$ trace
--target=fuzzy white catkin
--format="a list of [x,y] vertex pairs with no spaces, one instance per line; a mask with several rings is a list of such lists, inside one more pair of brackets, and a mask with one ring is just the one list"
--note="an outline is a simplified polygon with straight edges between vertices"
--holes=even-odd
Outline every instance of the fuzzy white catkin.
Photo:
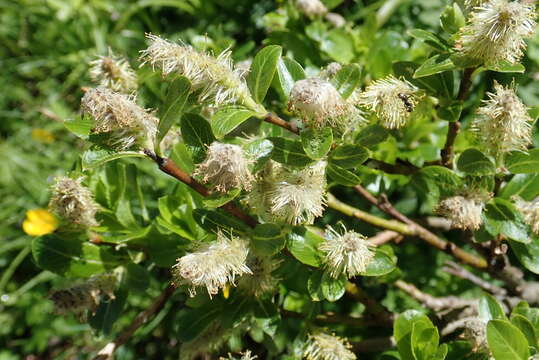
[[489,98],[483,102],[482,106],[477,109],[477,115],[472,124],[472,131],[475,132],[485,151],[494,156],[497,157],[504,153],[515,150],[525,150],[531,141],[533,119],[529,116],[527,107],[522,103],[516,94],[513,86],[505,87],[495,82],[494,87],[495,91],[492,93],[487,93]]
[[460,37],[456,43],[456,49],[466,57],[489,66],[496,67],[504,62],[515,63],[519,61],[526,46],[524,39],[532,36],[536,25],[535,4],[520,1],[492,0],[487,2],[481,2],[478,6],[474,7],[468,24],[461,29]]
[[116,92],[126,93],[128,94],[137,90],[137,76],[136,74],[129,64],[126,59],[115,56],[109,49],[109,55],[105,56],[100,56],[95,60],[90,63],[90,76],[92,80],[100,86],[108,88]]
[[319,128],[329,126],[341,132],[345,132],[356,125],[362,125],[365,121],[360,111],[354,105],[343,99],[335,87],[329,81],[318,78],[311,78],[297,81],[292,88],[288,105],[289,109],[302,118],[307,125],[314,128]]
[[137,105],[133,95],[127,95],[115,92],[107,88],[101,87],[87,90],[81,101],[81,110],[85,113],[91,116],[94,120],[94,127],[91,131],[96,134],[111,132],[111,138],[109,146],[118,151],[126,150],[136,145],[146,148],[153,148],[157,132],[158,119],[153,116],[150,112]]
[[237,145],[220,143],[221,142],[214,142],[208,147],[206,159],[196,167],[194,175],[201,176],[203,182],[210,183],[213,189],[222,192],[226,192],[234,188],[250,190],[254,179],[248,167],[251,162],[245,155],[241,147]]
[[478,197],[472,197],[474,196],[467,197],[459,195],[447,198],[441,201],[434,210],[434,212],[446,218],[451,221],[452,227],[460,229],[465,229],[478,230],[482,223],[482,213],[484,206],[484,202]]
[[244,274],[252,274],[246,262],[249,251],[246,241],[230,234],[230,238],[219,232],[215,241],[208,243],[202,244],[195,252],[189,253],[178,259],[172,270],[174,283],[178,285],[185,284],[189,286],[190,295],[195,296],[197,287],[205,287],[210,297],[217,294],[219,290],[223,288],[228,284],[234,285],[235,278]]
[[525,222],[530,226],[532,230],[535,234],[539,234],[539,196],[530,201],[526,201],[520,198],[516,198],[516,206],[523,216]]
[[141,59],[155,68],[159,68],[164,75],[175,73],[182,75],[189,79],[194,90],[200,89],[200,95],[199,100],[212,102],[216,106],[231,103],[240,103],[257,112],[264,112],[263,108],[254,102],[244,79],[245,70],[239,68],[235,69],[231,57],[231,51],[225,51],[216,57],[198,51],[189,45],[173,43],[154,35],[148,35],[150,46],[142,52]]
[[319,17],[325,15],[328,11],[325,5],[319,0],[296,0],[295,2],[297,10],[304,15],[310,18]]
[[391,75],[385,78],[375,81],[366,88],[359,96],[358,103],[374,112],[380,120],[381,125],[389,129],[395,129],[404,126],[410,117],[419,101],[418,89],[406,80],[398,79]]
[[303,352],[303,357],[308,360],[352,360],[356,359],[355,354],[349,350],[351,347],[347,340],[336,336],[320,332],[316,333],[310,334]]
[[373,259],[375,254],[371,246],[368,242],[366,237],[354,231],[347,231],[344,225],[340,232],[328,226],[324,236],[325,240],[318,248],[324,253],[324,259],[325,265],[330,275],[334,278],[336,278],[343,274],[350,278],[365,272],[368,266]]
[[249,205],[256,210],[259,216],[268,221],[282,222],[293,225],[306,224],[312,224],[315,218],[322,216],[326,203],[326,188],[325,169],[327,165],[325,161],[320,161],[303,169],[294,169],[286,168],[277,162],[269,162],[256,183],[248,198]]
[[86,228],[99,225],[95,217],[99,207],[95,201],[91,192],[88,188],[82,185],[83,178],[73,179],[64,176],[55,178],[55,183],[51,186],[52,195],[49,204],[49,210],[67,222],[69,226]]

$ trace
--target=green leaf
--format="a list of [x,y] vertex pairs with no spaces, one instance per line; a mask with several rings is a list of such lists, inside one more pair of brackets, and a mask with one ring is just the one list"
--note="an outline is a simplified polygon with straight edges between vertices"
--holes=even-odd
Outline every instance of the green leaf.
[[92,118],[88,115],[84,114],[74,119],[66,119],[63,124],[67,129],[78,137],[82,139],[87,140],[90,134],[93,127],[93,123]]
[[320,49],[326,53],[334,60],[338,62],[344,63],[348,63],[353,60],[355,56],[354,37],[348,31],[343,28],[336,28],[329,31],[321,42]]
[[526,69],[522,64],[518,63],[510,63],[504,60],[503,60],[498,63],[498,64],[490,66],[487,66],[487,70],[488,70],[505,73],[524,73]]
[[204,149],[213,142],[215,141],[210,124],[201,116],[197,114],[187,113],[182,116],[180,125],[182,137],[185,143],[188,145],[202,149]]
[[323,261],[323,256],[318,250],[319,245],[324,241],[323,237],[305,227],[296,227],[287,237],[287,248],[294,257],[301,262],[310,266],[319,267]]
[[433,326],[432,323],[424,321],[418,321],[413,323],[412,328],[411,337],[412,353],[417,360],[429,360],[434,359],[438,349],[439,336],[437,328]]
[[339,184],[346,186],[353,186],[357,185],[361,183],[361,178],[350,171],[336,165],[329,163],[326,169],[327,175],[329,178]]
[[246,146],[245,150],[248,157],[254,160],[253,173],[254,173],[261,169],[270,157],[273,150],[273,144],[270,140],[266,139],[258,139],[251,142]]
[[535,329],[531,321],[524,316],[519,314],[513,313],[510,318],[511,323],[517,327],[525,336],[528,342],[529,346],[537,347],[538,341],[535,331]]
[[450,189],[455,189],[462,186],[462,179],[453,171],[445,167],[439,166],[426,166],[420,170],[417,174],[424,177],[433,182],[439,187],[449,191],[453,191]]
[[457,102],[444,107],[440,107],[437,111],[438,116],[443,120],[450,122],[454,122],[459,120],[463,108],[463,104],[461,102]]
[[440,21],[442,29],[448,33],[453,34],[457,33],[460,28],[464,26],[466,21],[461,9],[460,9],[459,5],[455,2],[453,6],[447,5],[440,17]]
[[282,48],[277,45],[268,45],[258,52],[253,60],[249,73],[246,80],[254,100],[258,103],[262,103],[265,97],[277,69],[277,64],[282,52]]
[[487,339],[490,349],[495,360],[528,360],[530,354],[526,338],[518,328],[506,320],[491,320],[487,325]]
[[438,54],[426,60],[415,72],[413,76],[415,78],[420,78],[452,70],[456,68],[456,67],[452,62],[449,56],[445,54]]
[[500,193],[500,197],[508,199],[514,195],[518,196],[527,201],[534,199],[539,193],[539,174],[517,174],[503,187]]
[[247,233],[250,229],[244,223],[220,209],[212,210],[212,211],[204,209],[196,209],[193,211],[193,215],[198,224],[203,228],[209,231],[216,232],[222,229],[224,232],[231,231],[235,231],[241,234]]
[[266,223],[257,225],[251,237],[251,246],[254,252],[261,256],[271,256],[276,254],[284,248],[286,240],[285,234],[284,234],[279,226],[274,224]]
[[423,323],[427,327],[432,324],[427,316],[415,310],[407,310],[399,315],[395,321],[393,326],[394,332],[394,337],[397,344],[397,348],[402,360],[417,360],[413,353],[412,346],[412,333],[414,325],[418,323]]
[[274,79],[274,86],[284,99],[287,100],[293,87],[295,83],[299,80],[305,79],[305,73],[301,65],[294,60],[286,57],[280,57],[277,63],[277,75]]
[[366,127],[361,130],[356,137],[355,142],[358,145],[363,146],[368,148],[373,147],[378,144],[386,140],[389,136],[389,132],[383,127],[377,124],[373,124]]
[[508,170],[512,173],[516,174],[531,173],[539,173],[539,149],[532,149],[527,153],[525,152],[515,151],[508,154],[505,159],[505,165]]
[[146,291],[150,283],[150,274],[147,269],[140,265],[134,263],[130,263],[126,265],[127,274],[126,272],[126,284],[129,290],[142,293]]
[[524,267],[535,274],[539,274],[539,239],[536,235],[532,234],[530,242],[526,244],[521,242],[513,241],[509,241],[511,248],[515,254],[517,258]]
[[189,309],[191,308],[181,310],[178,315],[176,321],[178,325],[178,339],[183,342],[187,342],[196,338],[210,324],[219,318],[220,313],[223,311],[223,306],[221,302],[216,301],[194,309]]
[[507,319],[503,310],[501,306],[494,297],[488,294],[484,294],[479,300],[478,305],[478,318],[485,323],[491,320],[498,319],[502,320]]
[[337,72],[332,80],[333,83],[343,98],[348,98],[360,84],[361,80],[361,67],[356,64],[350,64],[344,66]]
[[329,151],[333,143],[333,133],[330,127],[319,130],[310,128],[308,129],[302,130],[300,136],[302,145],[305,152],[311,159],[315,160],[319,160],[323,158]]
[[127,288],[121,287],[114,292],[115,298],[107,301],[100,301],[99,305],[93,314],[88,319],[88,323],[96,333],[107,336],[111,334],[112,328],[114,324],[122,314],[127,298],[128,293]]
[[287,165],[303,167],[313,162],[313,160],[307,156],[300,141],[295,141],[287,138],[277,137],[271,137],[267,138],[273,143],[273,148],[271,158],[276,161]]
[[412,29],[407,31],[408,34],[413,37],[424,42],[435,49],[440,50],[444,52],[448,50],[449,46],[446,41],[441,38],[435,34],[425,30],[419,29]]
[[191,82],[185,77],[181,76],[176,78],[169,84],[165,100],[160,115],[160,121],[158,127],[157,141],[156,145],[158,151],[159,145],[174,123],[176,123],[181,117],[184,108],[191,91]]
[[215,136],[218,138],[221,138],[226,135],[232,131],[238,126],[244,122],[251,117],[255,115],[255,113],[248,109],[244,107],[236,105],[230,105],[232,106],[221,107],[213,116],[211,122],[211,127]]
[[528,228],[523,222],[519,212],[512,203],[504,199],[498,198],[494,198],[486,205],[484,214],[485,224],[485,228],[491,235],[495,236],[502,234],[515,241],[525,243],[529,243],[531,240],[528,235]]
[[32,251],[35,262],[41,268],[55,273],[65,277],[88,277],[92,275],[102,273],[110,270],[126,261],[125,257],[120,257],[117,252],[107,247],[102,247],[89,242],[83,238],[77,238],[71,233],[67,233],[61,236],[58,234],[51,234],[36,238],[32,241]]
[[512,315],[521,315],[530,321],[530,322],[534,328],[536,337],[539,337],[539,308],[530,308],[527,302],[521,301],[517,306],[513,308],[513,312]]
[[341,276],[336,279],[332,278],[326,271],[322,277],[321,286],[321,290],[323,295],[325,299],[331,302],[334,302],[338,300],[344,295],[345,291],[345,287],[347,282],[347,278],[345,276]]
[[493,162],[481,152],[479,150],[471,148],[464,151],[460,156],[457,162],[457,168],[461,171],[470,175],[484,176],[485,175],[491,175],[495,173],[495,166]]
[[365,272],[361,273],[362,276],[382,276],[387,274],[395,270],[396,264],[395,257],[389,254],[381,248],[376,248],[374,257],[367,267]]
[[443,98],[452,99],[454,96],[454,78],[452,70],[432,75],[419,78],[414,78],[414,75],[420,65],[416,63],[407,61],[393,62],[393,69],[396,77],[403,77],[419,88],[425,89],[428,92]]
[[312,273],[307,282],[307,288],[312,299],[315,301],[327,300],[331,302],[339,300],[344,294],[347,281],[346,277],[342,276],[336,279],[331,277],[327,272],[317,270]]
[[233,200],[240,194],[241,190],[239,189],[233,189],[225,193],[215,192],[206,197],[202,199],[202,202],[206,208],[213,209],[220,207]]
[[130,151],[119,152],[108,150],[95,146],[86,151],[82,155],[82,164],[83,170],[87,170],[94,169],[110,161],[130,157],[146,157],[143,153]]
[[307,289],[312,300],[315,301],[320,301],[324,300],[324,295],[322,292],[322,280],[326,272],[319,270],[314,270],[307,280]]
[[344,144],[339,146],[334,150],[331,153],[329,157],[329,162],[340,167],[345,168],[352,168],[356,167],[360,165],[368,159],[370,155],[368,149],[364,147],[359,145],[348,144]]

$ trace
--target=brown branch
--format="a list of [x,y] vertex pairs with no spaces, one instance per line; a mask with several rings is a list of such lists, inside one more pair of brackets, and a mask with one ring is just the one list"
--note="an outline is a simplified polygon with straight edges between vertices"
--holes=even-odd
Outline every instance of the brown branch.
[[[209,195],[209,191],[205,186],[198,182],[187,173],[181,169],[170,159],[160,157],[146,148],[143,152],[149,157],[158,165],[160,170],[184,183],[205,197]],[[249,226],[253,228],[258,224],[257,220],[248,215],[233,203],[229,202],[222,206],[220,208],[237,218]]]
[[[445,145],[441,152],[441,165],[446,166],[444,167],[452,168],[454,155],[454,143],[457,136],[460,130],[461,125],[460,120],[449,122],[447,136]],[[476,68],[468,68],[463,71],[462,79],[460,83],[459,92],[457,96],[457,100],[464,101],[468,95],[472,83],[471,76],[475,69]]]
[[119,335],[118,335],[114,341],[110,342],[99,351],[98,355],[93,358],[93,360],[108,360],[112,359],[116,349],[127,342],[130,338],[138,329],[163,308],[167,300],[173,295],[175,288],[172,284],[169,284],[157,298],[153,302],[149,307],[137,315],[129,326]]
[[442,270],[448,273],[458,277],[469,281],[478,286],[484,290],[492,294],[497,295],[505,296],[508,292],[502,288],[488,282],[484,280],[467,270],[463,267],[456,263],[451,261],[446,261],[444,266]]
[[264,121],[278,126],[283,128],[296,134],[299,134],[299,128],[294,124],[290,122],[284,120],[275,114],[269,113],[264,117]]
[[393,322],[394,318],[394,314],[388,311],[386,308],[355,284],[351,282],[347,282],[346,287],[346,293],[356,300],[362,303],[365,307],[365,311],[378,321],[378,325],[385,327],[392,327]]
[[399,233],[394,231],[388,230],[384,231],[382,231],[368,239],[369,243],[375,246],[380,246],[388,242],[395,241],[393,242],[399,243],[403,238],[402,234]]
[[458,297],[453,296],[441,297],[435,297],[429,294],[425,293],[420,290],[415,286],[402,280],[398,280],[393,283],[396,287],[402,290],[421,303],[425,306],[435,311],[438,311],[450,309],[459,309],[475,305],[476,301],[472,300],[462,299]]
[[407,217],[394,208],[388,200],[386,196],[382,193],[380,201],[376,198],[360,185],[353,187],[357,192],[372,204],[378,207],[378,208],[394,218],[408,225],[413,230],[413,234],[434,247],[450,254],[464,263],[468,264],[480,269],[484,269],[487,267],[487,263],[484,259],[469,253],[463,250],[455,245],[440,238],[436,235]]

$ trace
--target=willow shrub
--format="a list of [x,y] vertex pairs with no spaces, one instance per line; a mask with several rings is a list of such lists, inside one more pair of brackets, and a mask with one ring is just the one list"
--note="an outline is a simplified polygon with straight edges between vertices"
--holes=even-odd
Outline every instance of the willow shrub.
[[[297,0],[261,17],[268,34],[262,46],[248,58],[249,51],[239,46],[216,53],[153,34],[147,36],[148,47],[140,53],[140,77],[120,55],[106,54],[90,64],[93,87],[85,87],[80,117],[65,122],[65,127],[89,144],[67,176],[55,178],[48,210],[58,218],[56,230],[33,240],[32,253],[38,266],[73,281],[72,286],[54,290],[50,296],[58,313],[87,321],[101,339],[95,343],[97,358],[109,358],[126,343],[169,341],[168,351],[185,359],[227,356],[231,358],[384,359],[528,359],[537,353],[539,325],[537,286],[532,274],[539,272],[539,181],[539,153],[534,147],[534,124],[539,111],[519,98],[515,75],[529,90],[525,66],[520,63],[535,27],[535,4],[502,0],[454,3],[441,10],[439,30],[407,29],[406,35],[381,29],[399,3],[387,2],[360,26],[331,10],[340,1]],[[133,293],[143,299],[142,313],[135,315],[128,300]],[[145,89],[146,96],[136,97],[136,89]]]

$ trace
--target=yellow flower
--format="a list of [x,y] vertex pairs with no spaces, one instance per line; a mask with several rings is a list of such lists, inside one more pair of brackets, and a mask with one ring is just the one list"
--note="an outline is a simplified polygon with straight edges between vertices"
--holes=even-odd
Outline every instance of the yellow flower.
[[49,131],[44,129],[38,128],[34,128],[31,133],[32,139],[43,143],[49,144],[53,142],[55,138],[53,134]]
[[51,233],[58,227],[58,221],[54,215],[44,209],[34,209],[26,212],[26,218],[23,223],[22,226],[25,233],[32,236],[39,236]]

